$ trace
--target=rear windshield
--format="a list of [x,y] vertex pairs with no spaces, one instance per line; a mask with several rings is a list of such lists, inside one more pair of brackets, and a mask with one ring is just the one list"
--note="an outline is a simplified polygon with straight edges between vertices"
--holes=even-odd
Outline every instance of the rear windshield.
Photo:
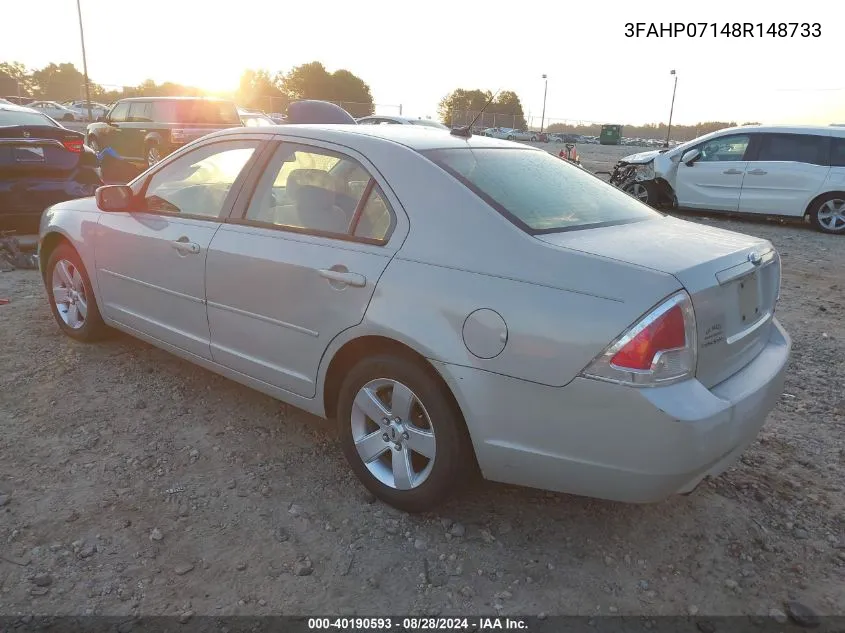
[[16,111],[0,109],[0,127],[15,126],[25,126],[29,125],[36,126],[59,126],[52,119],[42,114],[34,112]]
[[589,173],[543,151],[527,149],[493,148],[479,149],[461,148],[455,149],[427,150],[422,153],[455,177],[519,227],[532,234],[546,233],[619,224],[662,217],[659,213]]
[[239,125],[241,121],[236,107],[233,103],[224,101],[190,100],[175,100],[173,101],[154,101],[154,118],[155,122],[170,123],[225,124]]

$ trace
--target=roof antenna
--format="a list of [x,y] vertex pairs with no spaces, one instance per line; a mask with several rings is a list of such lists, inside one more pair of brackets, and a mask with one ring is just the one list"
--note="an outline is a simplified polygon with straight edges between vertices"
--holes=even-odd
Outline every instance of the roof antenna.
[[465,138],[470,138],[472,135],[472,128],[476,122],[483,114],[489,105],[490,105],[501,90],[501,89],[495,92],[469,125],[461,127],[452,128],[450,132],[451,135],[457,136]]

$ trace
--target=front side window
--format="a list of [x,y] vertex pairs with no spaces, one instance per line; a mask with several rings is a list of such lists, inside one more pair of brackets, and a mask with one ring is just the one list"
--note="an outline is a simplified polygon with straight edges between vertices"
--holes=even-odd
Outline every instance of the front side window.
[[828,161],[830,137],[825,136],[798,134],[766,134],[762,140],[757,161],[774,161],[797,162],[821,165],[827,165]]
[[231,187],[259,145],[259,141],[226,141],[203,146],[172,161],[153,174],[148,183],[144,196],[145,210],[152,212],[173,213],[212,218],[220,216]]
[[587,228],[659,218],[660,214],[589,173],[541,150],[525,149],[485,148],[481,149],[461,148],[423,151],[424,155],[455,177],[520,228],[532,234]]
[[128,115],[129,109],[129,102],[123,102],[115,105],[109,115],[109,120],[113,121],[118,122],[126,121]]
[[750,142],[750,136],[746,134],[739,134],[715,138],[705,142],[701,149],[701,155],[697,162],[711,162],[742,161]]
[[343,154],[318,148],[281,143],[257,187],[246,213],[246,220],[279,227],[314,233],[353,237],[382,242],[386,239],[392,225],[392,214],[382,192],[365,168],[356,160]]

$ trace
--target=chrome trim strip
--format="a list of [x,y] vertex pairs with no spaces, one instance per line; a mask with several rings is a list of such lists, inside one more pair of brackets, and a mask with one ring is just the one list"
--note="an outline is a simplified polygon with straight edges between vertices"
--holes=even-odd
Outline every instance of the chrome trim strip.
[[770,311],[765,313],[761,319],[747,328],[731,336],[726,338],[726,344],[731,345],[750,335],[764,325],[772,320],[772,312]]
[[204,299],[199,298],[176,291],[142,281],[138,279],[123,275],[107,269],[101,268],[98,271],[122,280],[127,281],[174,296],[188,300],[197,303],[202,304],[206,303]]
[[319,333],[304,327],[293,324],[269,317],[230,306],[210,301],[208,301],[206,306],[216,308],[237,314],[289,329],[317,338]]

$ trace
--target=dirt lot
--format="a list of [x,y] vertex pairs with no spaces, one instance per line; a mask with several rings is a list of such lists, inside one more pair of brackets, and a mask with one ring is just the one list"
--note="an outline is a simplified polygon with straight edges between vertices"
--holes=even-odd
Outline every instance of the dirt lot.
[[822,614],[845,614],[845,319],[845,241],[794,225],[696,217],[691,219],[770,238],[783,254],[784,277],[779,317],[794,338],[794,353],[784,395],[756,443],[732,470],[691,495],[648,506],[629,506],[480,482],[436,515],[410,517],[374,501],[352,477],[336,446],[333,426],[123,335],[95,347],[78,344],[58,333],[36,271],[0,273],[0,296],[12,300],[0,312],[0,614],[325,614],[482,613],[523,614],[768,614],[794,598]]

